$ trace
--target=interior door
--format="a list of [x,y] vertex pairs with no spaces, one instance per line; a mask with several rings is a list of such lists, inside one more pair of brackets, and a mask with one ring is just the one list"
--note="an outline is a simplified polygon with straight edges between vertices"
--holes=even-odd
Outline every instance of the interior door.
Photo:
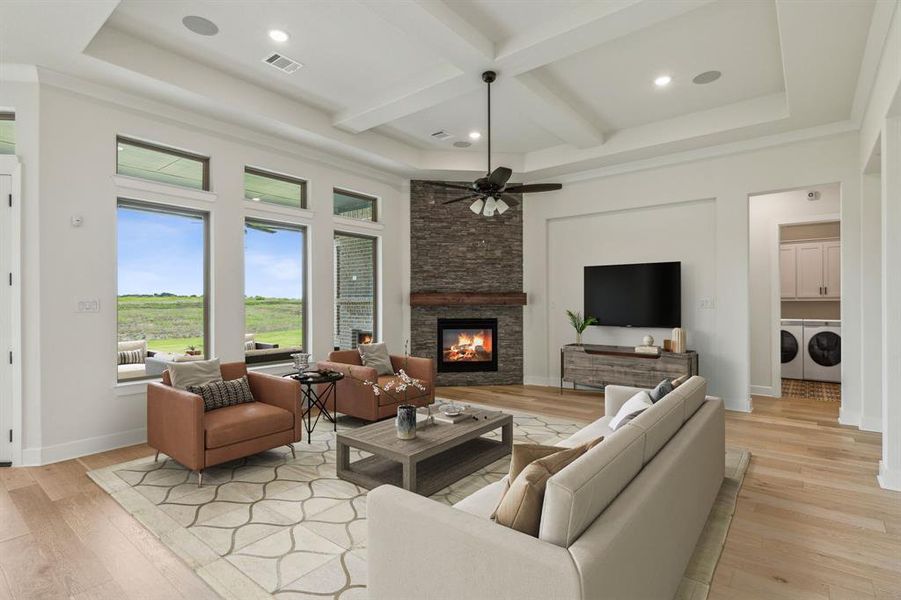
[[797,297],[797,247],[794,245],[782,245],[780,248],[780,277],[781,299],[793,299]]
[[823,274],[824,270],[822,243],[813,242],[809,243],[797,244],[797,297],[806,299],[823,298]]
[[823,243],[824,269],[824,296],[831,298],[840,298],[841,294],[841,245],[839,241]]
[[12,178],[8,175],[0,175],[0,247],[0,297],[0,356],[0,462],[9,462],[12,456],[12,446],[9,434],[12,422],[13,373],[11,364],[7,357],[8,353],[12,350],[11,289],[5,280],[11,271],[12,244],[11,215],[7,199],[11,193]]

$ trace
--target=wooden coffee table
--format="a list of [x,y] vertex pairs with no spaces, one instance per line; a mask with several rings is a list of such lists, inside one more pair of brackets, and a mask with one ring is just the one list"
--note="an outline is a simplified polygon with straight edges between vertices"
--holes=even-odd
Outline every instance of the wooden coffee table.
[[[495,411],[472,410],[473,418],[456,424],[417,425],[417,438],[410,440],[397,439],[394,420],[390,419],[352,430],[337,433],[337,475],[341,478],[370,489],[386,483],[395,485],[425,496],[430,495],[511,453],[512,449],[512,415]],[[351,463],[349,453],[350,446],[368,452],[374,455]],[[500,441],[480,436],[498,428],[502,430]]]

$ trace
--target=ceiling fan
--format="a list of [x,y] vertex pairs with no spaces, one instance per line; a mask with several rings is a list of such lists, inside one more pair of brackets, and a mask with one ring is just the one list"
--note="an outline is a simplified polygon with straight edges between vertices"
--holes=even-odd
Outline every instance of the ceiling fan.
[[471,185],[440,182],[430,182],[431,185],[444,188],[466,190],[470,192],[463,196],[445,201],[444,205],[463,201],[474,200],[470,206],[472,212],[489,217],[506,212],[510,206],[517,206],[518,202],[513,194],[554,191],[562,189],[562,184],[554,183],[506,185],[512,174],[512,169],[505,167],[497,167],[492,172],[491,165],[491,85],[496,79],[497,73],[489,70],[482,73],[482,79],[487,85],[487,154],[488,168],[485,176],[477,179]]

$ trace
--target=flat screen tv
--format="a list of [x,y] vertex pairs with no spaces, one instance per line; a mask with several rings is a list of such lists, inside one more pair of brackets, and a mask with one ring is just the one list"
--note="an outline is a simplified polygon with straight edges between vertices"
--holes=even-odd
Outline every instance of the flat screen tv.
[[599,325],[612,326],[668,328],[681,326],[681,262],[660,262],[635,264],[592,266],[584,267],[584,313],[596,318]]

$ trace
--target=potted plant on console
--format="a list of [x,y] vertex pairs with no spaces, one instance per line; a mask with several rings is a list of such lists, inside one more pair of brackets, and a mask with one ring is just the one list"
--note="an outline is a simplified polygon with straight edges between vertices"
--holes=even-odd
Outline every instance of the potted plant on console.
[[597,318],[590,316],[585,316],[583,319],[581,312],[578,311],[566,310],[566,313],[569,320],[576,332],[576,345],[582,345],[582,335],[588,326],[594,325],[598,323]]

